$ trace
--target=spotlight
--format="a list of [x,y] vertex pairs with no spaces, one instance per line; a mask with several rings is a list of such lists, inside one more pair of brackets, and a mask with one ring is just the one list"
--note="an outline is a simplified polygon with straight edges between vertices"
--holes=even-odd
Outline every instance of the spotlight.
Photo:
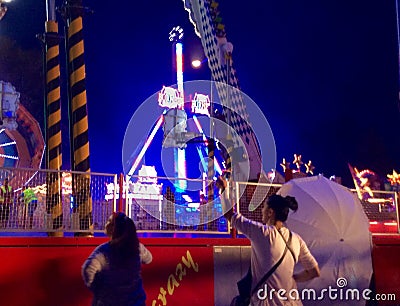
[[182,40],[184,33],[183,35],[183,30],[180,26],[176,26],[170,31],[169,36],[169,40],[172,42],[178,42]]
[[196,59],[197,60],[193,60],[192,63],[192,67],[195,68],[199,68],[201,65],[202,64],[200,60]]

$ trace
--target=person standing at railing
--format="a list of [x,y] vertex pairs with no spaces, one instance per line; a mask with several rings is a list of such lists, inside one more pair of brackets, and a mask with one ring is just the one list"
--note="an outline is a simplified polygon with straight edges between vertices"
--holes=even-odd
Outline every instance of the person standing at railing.
[[138,306],[145,306],[146,296],[142,281],[141,272],[141,264],[149,264],[152,260],[152,254],[139,240],[133,220],[121,212],[116,212],[111,215],[105,227],[106,234],[110,237],[110,241],[102,244],[96,248],[83,264],[82,269],[82,276],[85,284],[93,293],[93,298],[92,305],[115,305]]
[[6,228],[9,218],[10,214],[11,206],[13,202],[13,188],[9,185],[9,181],[8,178],[5,178],[3,184],[0,188],[0,224],[1,228]]
[[29,187],[25,185],[23,191],[20,196],[20,203],[24,204],[23,210],[24,214],[25,228],[32,228],[33,220],[33,214],[37,207],[37,198],[33,190]]
[[[289,196],[284,197],[275,194],[270,196],[263,201],[262,216],[262,222],[253,221],[234,211],[230,205],[229,188],[226,177],[219,176],[215,185],[220,189],[221,200],[224,206],[224,216],[232,223],[232,227],[246,236],[251,241],[251,261],[248,275],[250,280],[248,296],[241,295],[234,298],[231,305],[241,305],[240,301],[254,306],[281,305],[303,305],[299,297],[290,293],[297,291],[297,282],[304,282],[320,276],[318,263],[301,237],[287,228],[285,223],[288,217],[289,210],[296,211],[298,207],[297,199]],[[295,274],[294,267],[299,262],[303,269]]]

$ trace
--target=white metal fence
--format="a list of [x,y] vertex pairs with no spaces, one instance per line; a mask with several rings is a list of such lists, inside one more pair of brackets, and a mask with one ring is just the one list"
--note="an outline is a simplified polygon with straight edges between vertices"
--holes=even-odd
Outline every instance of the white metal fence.
[[[0,180],[3,187],[6,178],[13,194],[4,202],[0,196],[1,219],[0,226],[2,231],[71,232],[103,231],[105,222],[111,213],[115,211],[116,201],[115,193],[107,198],[109,184],[117,185],[117,176],[113,174],[91,173],[83,173],[68,171],[37,170],[16,168],[0,168]],[[24,195],[26,189],[30,189],[34,194],[29,199]]]
[[[205,180],[185,179],[185,190],[181,190],[181,185],[176,179],[164,177],[144,178],[138,176],[119,181],[117,174],[87,173],[64,171],[38,170],[15,168],[0,168],[0,189],[7,177],[12,190],[12,195],[8,200],[0,194],[0,232],[36,232],[89,233],[104,232],[104,227],[111,213],[119,209],[125,211],[135,222],[139,232],[183,232],[230,233],[229,225],[223,215],[223,210],[218,191],[213,180],[210,184]],[[261,204],[265,198],[277,192],[282,185],[245,182],[233,182],[231,196],[237,211],[241,212],[244,216],[256,221],[262,221]],[[361,201],[369,221],[399,223],[398,204],[398,197],[395,192],[373,191],[375,197]],[[24,196],[26,188],[32,190],[34,195],[33,199]],[[123,191],[123,199],[119,199],[119,190]]]
[[[229,233],[228,223],[223,216],[218,190],[213,181],[209,185],[206,180],[192,179],[178,180],[174,178],[162,177],[144,179],[138,176],[134,176],[126,180],[125,197],[128,199],[126,208],[129,216],[134,220],[139,231],[163,231],[168,232],[185,231],[208,232],[218,232]],[[181,189],[182,184],[186,186],[185,190]]]

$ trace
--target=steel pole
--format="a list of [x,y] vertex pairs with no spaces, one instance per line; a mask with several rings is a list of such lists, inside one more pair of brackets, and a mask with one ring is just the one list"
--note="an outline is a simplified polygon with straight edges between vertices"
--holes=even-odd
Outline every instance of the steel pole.
[[75,197],[76,211],[79,215],[80,230],[91,230],[93,226],[92,209],[92,203],[90,191],[90,162],[88,128],[87,102],[85,78],[86,78],[84,58],[83,19],[84,10],[81,0],[67,0],[65,5],[66,25],[66,38],[69,84],[69,106],[70,124],[71,166],[74,171],[81,172],[85,172],[88,174],[79,174],[75,173],[73,176],[73,192]]
[[48,172],[46,179],[47,186],[46,195],[46,206],[48,215],[51,215],[52,221],[52,229],[62,236],[63,218],[63,214],[61,197],[62,183],[61,171],[62,163],[62,143],[61,120],[60,68],[59,53],[59,43],[58,24],[56,21],[54,0],[48,0],[46,5],[47,19],[45,23],[44,46],[45,44],[45,99],[46,121],[46,160],[48,169],[57,170],[54,172]]

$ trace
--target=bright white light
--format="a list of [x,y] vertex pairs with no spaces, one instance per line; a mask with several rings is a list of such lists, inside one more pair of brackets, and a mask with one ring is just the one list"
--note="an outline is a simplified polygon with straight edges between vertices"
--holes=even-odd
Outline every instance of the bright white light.
[[195,68],[199,68],[201,65],[201,61],[197,59],[195,60],[193,60],[192,63],[192,67]]
[[193,201],[189,195],[184,195],[186,194],[182,195],[182,197],[185,201],[189,203],[193,202]]
[[201,94],[197,93],[195,93],[195,95],[192,101],[191,108],[193,113],[203,114],[209,116],[210,116],[209,112],[208,108],[209,109],[211,103],[208,95]]
[[0,0],[0,2],[9,3],[13,0]]
[[164,119],[164,117],[165,116],[161,115],[158,120],[156,125],[151,133],[147,139],[142,149],[136,159],[133,165],[128,173],[128,176],[132,176],[135,171],[137,168],[144,155],[151,143],[154,137],[161,125]]
[[16,156],[1,154],[0,153],[0,157],[11,159],[17,160],[20,159]]
[[178,41],[182,40],[184,33],[183,35],[183,30],[180,26],[176,26],[170,31],[169,35],[169,39],[172,43],[174,41]]
[[177,75],[177,79],[178,91],[183,94],[183,44],[181,43],[177,43],[176,46],[176,63]]
[[17,142],[13,141],[11,142],[0,144],[0,147],[10,146],[11,145],[15,145],[16,143]]
[[384,225],[387,226],[397,226],[397,223],[395,222],[385,222]]

